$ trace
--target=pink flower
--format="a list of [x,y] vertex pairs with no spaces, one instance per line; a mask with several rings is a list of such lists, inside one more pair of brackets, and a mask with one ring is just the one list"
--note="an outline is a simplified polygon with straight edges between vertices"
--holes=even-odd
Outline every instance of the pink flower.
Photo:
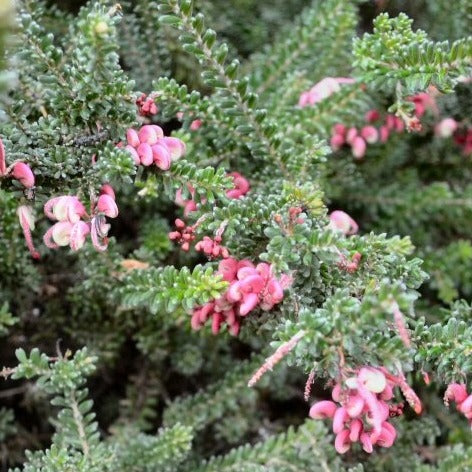
[[102,213],[106,216],[112,218],[116,218],[118,215],[118,208],[115,202],[114,198],[107,194],[102,194],[98,199],[96,209],[97,207],[98,212]]
[[361,136],[357,136],[353,139],[352,144],[352,152],[353,156],[357,159],[361,159],[365,155],[366,151],[366,142]]
[[329,215],[330,221],[328,228],[334,231],[339,231],[346,235],[351,235],[357,233],[359,228],[356,222],[346,213],[344,211],[336,210]]
[[202,120],[198,119],[194,120],[193,120],[190,125],[190,130],[195,131],[199,129],[202,125]]
[[22,162],[18,162],[13,165],[12,172],[12,176],[21,183],[24,187],[29,188],[34,187],[35,183],[35,178],[30,166]]
[[448,117],[449,118],[445,118],[438,123],[435,128],[435,134],[442,138],[448,138],[452,136],[457,129],[458,125],[457,121],[452,118]]
[[333,417],[337,409],[335,402],[325,400],[314,403],[310,409],[309,416],[314,419],[334,418]]
[[17,208],[17,213],[22,230],[25,238],[26,244],[31,255],[35,259],[39,259],[40,257],[39,253],[35,249],[31,233],[35,228],[35,220],[30,206],[22,205]]
[[[323,401],[315,403],[311,408],[309,414],[314,419],[320,419],[331,418],[333,431],[336,435],[335,448],[341,454],[347,451],[353,442],[360,442],[364,450],[368,453],[372,453],[374,446],[391,447],[396,439],[396,430],[388,421],[391,416],[402,414],[403,409],[402,404],[389,404],[385,403],[393,398],[393,387],[400,387],[406,398],[412,397],[411,391],[405,394],[405,383],[403,374],[397,376],[389,374],[383,367],[377,368],[364,366],[357,370],[355,376],[347,378],[344,382],[337,382],[332,391],[333,401]],[[472,399],[471,401],[471,417],[472,415]],[[417,408],[413,406],[418,413]]]
[[159,169],[163,170],[168,170],[172,162],[177,160],[185,154],[186,148],[185,143],[180,139],[173,137],[165,137],[162,128],[156,125],[143,125],[139,131],[132,129],[127,130],[127,144],[125,148],[131,154],[136,165],[150,166],[154,162]]
[[233,179],[234,188],[227,191],[226,194],[229,198],[234,199],[238,199],[246,195],[250,188],[250,185],[247,179],[237,172],[232,172],[227,174]]
[[378,141],[379,137],[379,133],[375,127],[369,125],[362,128],[360,133],[367,143],[372,144]]
[[[221,327],[225,321],[232,333],[232,325],[237,325],[238,332],[242,318],[258,307],[264,310],[269,310],[282,301],[283,297],[283,287],[288,286],[291,281],[290,277],[282,277],[278,279],[273,276],[271,265],[262,262],[256,266],[247,260],[238,261],[230,256],[220,261],[218,272],[230,285],[227,290],[220,298],[210,301],[213,311],[224,315],[217,327]],[[207,251],[214,249],[214,242],[203,239],[200,246]],[[203,307],[196,308],[193,312],[192,320],[199,316],[206,303]],[[180,232],[171,238],[175,239],[182,237]],[[192,327],[196,325],[196,321],[192,321]]]

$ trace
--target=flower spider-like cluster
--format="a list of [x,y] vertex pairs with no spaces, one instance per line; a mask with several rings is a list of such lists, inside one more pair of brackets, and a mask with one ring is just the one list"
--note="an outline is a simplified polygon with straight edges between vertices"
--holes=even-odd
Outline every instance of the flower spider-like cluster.
[[168,170],[171,166],[172,162],[177,160],[185,154],[185,143],[176,137],[165,137],[162,128],[156,125],[143,125],[138,132],[130,127],[127,132],[127,144],[125,147],[131,154],[136,165],[149,166],[154,163],[160,170]]
[[392,403],[395,387],[399,387],[407,401],[418,415],[422,410],[421,402],[415,393],[407,383],[403,375],[395,376],[387,372],[385,368],[362,367],[357,371],[356,375],[347,379],[342,383],[337,383],[332,390],[332,397],[333,401],[325,400],[313,404],[309,413],[311,418],[316,419],[331,418],[333,422],[332,427],[335,434],[335,447],[338,453],[345,454],[351,447],[352,443],[360,442],[365,452],[372,453],[374,445],[387,448],[392,446],[396,438],[396,431],[394,426],[388,421],[390,417],[402,414],[404,404],[396,404]]
[[374,109],[368,111],[365,115],[365,126],[359,129],[352,127],[348,128],[344,125],[340,123],[334,125],[330,141],[331,147],[334,151],[340,150],[342,146],[347,145],[351,147],[352,156],[357,159],[362,159],[366,152],[368,144],[373,144],[379,142],[383,143],[387,141],[392,133],[400,133],[404,132],[405,128],[409,131],[420,131],[422,127],[420,120],[428,109],[437,114],[437,107],[434,96],[435,92],[433,89],[430,93],[423,92],[408,98],[414,105],[414,112],[412,117],[402,113],[400,117],[392,114],[386,114],[383,118],[378,110]]
[[158,108],[155,102],[154,97],[152,94],[148,96],[144,92],[136,101],[136,106],[137,104],[139,114],[146,117],[156,115],[158,112]]
[[448,385],[447,389],[444,395],[444,402],[448,407],[450,401],[454,401],[456,404],[456,409],[466,417],[469,423],[472,428],[472,394],[469,395],[464,384],[453,383]]
[[86,209],[77,196],[61,196],[50,199],[44,206],[44,212],[47,217],[56,222],[45,234],[43,239],[46,246],[53,249],[63,246],[69,246],[74,252],[83,247],[88,234],[90,234],[93,245],[98,251],[105,251],[108,245],[108,233],[110,226],[106,221],[106,217],[113,218],[118,217],[118,210],[113,189],[108,185],[104,185],[97,200],[91,202],[91,215],[87,214]]
[[230,257],[221,261],[217,272],[230,284],[225,293],[220,297],[209,302],[204,305],[193,310],[191,324],[193,329],[198,330],[210,319],[212,323],[212,331],[215,335],[220,331],[222,324],[226,323],[231,334],[236,336],[239,332],[242,318],[258,307],[266,312],[282,301],[285,287],[290,284],[289,276],[282,276],[279,280],[273,275],[271,266],[266,263],[261,263],[255,266],[251,261],[245,259],[240,261]]
[[224,222],[217,231],[215,237],[211,238],[205,235],[202,240],[198,242],[195,246],[195,251],[201,251],[211,259],[218,258],[220,257],[225,259],[229,257],[230,254],[228,249],[222,245],[222,236],[224,231],[226,227],[227,222]]

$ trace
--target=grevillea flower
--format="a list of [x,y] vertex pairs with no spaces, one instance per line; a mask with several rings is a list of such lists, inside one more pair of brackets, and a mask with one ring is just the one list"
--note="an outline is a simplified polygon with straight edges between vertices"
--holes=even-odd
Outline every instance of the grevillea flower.
[[25,238],[26,244],[31,255],[35,259],[39,259],[40,256],[37,250],[35,249],[31,233],[35,228],[35,220],[33,214],[32,208],[30,206],[22,205],[17,208],[17,213],[22,230]]
[[319,102],[327,98],[336,92],[340,91],[342,84],[350,84],[356,82],[351,78],[345,78],[341,77],[337,78],[330,77],[326,77],[313,86],[311,89],[301,94],[298,105],[301,107],[310,106],[314,105]]
[[179,139],[174,137],[165,137],[162,128],[156,125],[143,125],[139,131],[132,129],[128,129],[126,134],[127,142],[125,148],[129,151],[137,165],[151,166],[154,163],[160,170],[168,170],[173,162],[177,160],[184,155],[186,150],[185,143]]
[[346,235],[352,235],[357,233],[359,228],[357,223],[346,213],[340,210],[335,210],[329,216],[330,222],[327,227],[335,231],[339,231]]
[[[416,395],[406,383],[403,375],[397,376],[390,374],[383,368],[365,367],[358,369],[355,376],[348,378],[342,383],[338,382],[334,387],[332,393],[332,401],[324,400],[311,405],[309,416],[314,419],[332,419],[332,426],[335,436],[335,449],[342,455],[351,448],[352,443],[360,442],[365,452],[371,453],[375,445],[388,448],[392,446],[396,438],[396,431],[394,426],[388,422],[390,417],[402,414],[403,410],[403,404],[389,404],[393,397],[393,389],[398,386],[417,413],[421,413],[421,403]],[[405,383],[409,390],[405,388]]]
[[273,275],[271,265],[262,262],[256,266],[249,260],[239,260],[229,257],[220,262],[217,273],[231,284],[222,296],[204,305],[193,310],[191,324],[194,329],[200,329],[210,318],[212,322],[212,330],[214,334],[219,332],[223,323],[227,324],[231,334],[237,335],[239,331],[241,320],[257,307],[267,311],[282,301],[284,288],[290,286],[291,278],[282,276],[279,280]]
[[106,221],[106,217],[113,218],[118,217],[118,208],[115,201],[115,192],[109,184],[104,184],[101,189],[97,200],[91,202],[91,217],[87,214],[86,209],[77,196],[61,196],[50,199],[44,206],[44,214],[52,220],[57,221],[45,234],[43,239],[46,246],[53,249],[63,246],[69,246],[74,251],[81,249],[85,243],[88,234],[90,234],[93,245],[98,251],[105,251],[108,245],[108,233],[110,226]]
[[139,114],[142,116],[150,116],[158,114],[158,108],[155,102],[153,94],[149,95],[149,96],[144,93],[136,100],[136,104],[138,107]]

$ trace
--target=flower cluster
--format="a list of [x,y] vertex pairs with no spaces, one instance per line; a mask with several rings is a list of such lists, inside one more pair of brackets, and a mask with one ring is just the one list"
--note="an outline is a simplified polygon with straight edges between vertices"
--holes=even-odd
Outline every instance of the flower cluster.
[[[339,150],[342,146],[347,145],[351,147],[352,155],[357,159],[363,158],[366,152],[368,144],[373,144],[379,142],[385,143],[389,138],[392,133],[401,133],[406,129],[409,131],[421,131],[421,124],[420,120],[426,112],[426,110],[431,110],[435,115],[439,114],[434,96],[437,92],[433,87],[428,93],[424,92],[408,97],[408,101],[412,102],[414,106],[413,117],[399,111],[400,116],[396,116],[392,114],[387,114],[384,116],[376,109],[369,110],[365,115],[364,119],[366,124],[360,129],[353,127],[348,128],[344,125],[340,123],[336,124],[332,129],[332,134],[330,140],[331,148],[335,151]],[[444,127],[451,125],[445,122]]]
[[226,227],[226,222],[224,222],[217,231],[215,236],[213,239],[207,236],[204,236],[203,240],[199,241],[195,246],[195,251],[201,251],[211,259],[220,257],[223,258],[228,258],[230,254],[228,249],[222,245],[222,236],[224,231]]
[[131,154],[136,165],[149,166],[154,163],[160,170],[168,170],[172,162],[177,160],[185,154],[185,143],[176,137],[165,137],[162,128],[156,125],[143,125],[138,132],[130,127],[127,132],[127,144],[125,147]]
[[472,394],[469,395],[464,384],[453,383],[448,385],[447,389],[444,395],[444,402],[448,407],[451,400],[456,403],[456,409],[465,416],[468,420],[471,427],[472,427]]
[[47,247],[55,249],[61,246],[69,246],[73,251],[77,251],[84,245],[87,235],[90,233],[93,245],[98,251],[105,251],[108,245],[108,239],[107,237],[110,226],[106,221],[106,217],[113,218],[118,217],[118,210],[113,189],[108,185],[104,185],[101,190],[100,195],[96,201],[92,200],[91,205],[91,216],[88,215],[84,206],[77,196],[61,196],[50,199],[44,206],[44,212],[47,217],[56,222],[45,234],[43,240]]
[[158,108],[155,102],[154,98],[152,94],[148,96],[144,93],[136,100],[136,104],[138,107],[138,111],[141,116],[150,116],[158,114]]
[[345,78],[341,77],[337,78],[330,77],[326,77],[313,86],[310,90],[303,92],[300,97],[298,105],[301,107],[312,106],[321,101],[327,98],[340,90],[342,84],[350,84],[356,82],[351,78]]
[[33,188],[35,185],[35,177],[29,165],[21,161],[17,161],[8,167],[6,165],[6,155],[3,143],[0,138],[0,177],[11,177],[17,180],[26,188]]
[[[378,142],[386,142],[393,131],[399,133],[404,131],[405,126],[402,119],[391,114],[387,114],[381,125],[380,122],[380,113],[376,110],[371,110],[365,114],[366,125],[359,130],[355,127],[348,128],[344,125],[339,123],[333,126],[330,142],[333,151],[339,150],[344,145],[350,145],[353,156],[357,159],[361,159],[366,154],[367,144],[372,144]],[[378,129],[374,124],[380,125]]]
[[176,242],[181,245],[181,249],[184,251],[189,251],[190,247],[190,243],[196,239],[195,231],[197,224],[188,226],[184,221],[178,218],[175,221],[176,230],[169,233],[168,235],[169,239]]
[[256,266],[250,261],[245,259],[240,261],[230,257],[221,261],[217,272],[230,284],[225,293],[220,297],[205,304],[193,310],[191,324],[193,329],[198,330],[210,319],[212,320],[212,331],[215,335],[220,331],[222,324],[226,323],[231,334],[236,336],[239,332],[241,320],[257,307],[267,311],[282,301],[284,289],[290,284],[289,276],[282,276],[279,280],[273,275],[271,266],[266,263],[260,263]]
[[385,368],[362,367],[357,371],[355,376],[348,378],[343,383],[337,383],[332,390],[332,401],[324,400],[313,404],[309,413],[310,417],[314,419],[333,418],[333,431],[336,435],[335,442],[336,451],[342,454],[349,450],[352,443],[360,442],[364,451],[371,454],[374,445],[390,448],[396,439],[396,431],[394,426],[387,421],[390,417],[402,414],[403,404],[388,404],[394,397],[393,389],[397,386],[401,389],[407,401],[418,415],[422,410],[421,402],[415,393],[407,383],[403,375],[395,376],[388,373]]

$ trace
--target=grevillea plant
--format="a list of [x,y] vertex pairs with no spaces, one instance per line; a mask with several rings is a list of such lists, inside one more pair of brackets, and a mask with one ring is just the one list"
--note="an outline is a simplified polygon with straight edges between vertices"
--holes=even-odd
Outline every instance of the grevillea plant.
[[464,471],[472,469],[471,319],[472,270],[472,3],[468,0],[402,2],[398,0],[135,0],[43,1],[0,2],[0,359],[0,468],[17,472],[123,472]]

